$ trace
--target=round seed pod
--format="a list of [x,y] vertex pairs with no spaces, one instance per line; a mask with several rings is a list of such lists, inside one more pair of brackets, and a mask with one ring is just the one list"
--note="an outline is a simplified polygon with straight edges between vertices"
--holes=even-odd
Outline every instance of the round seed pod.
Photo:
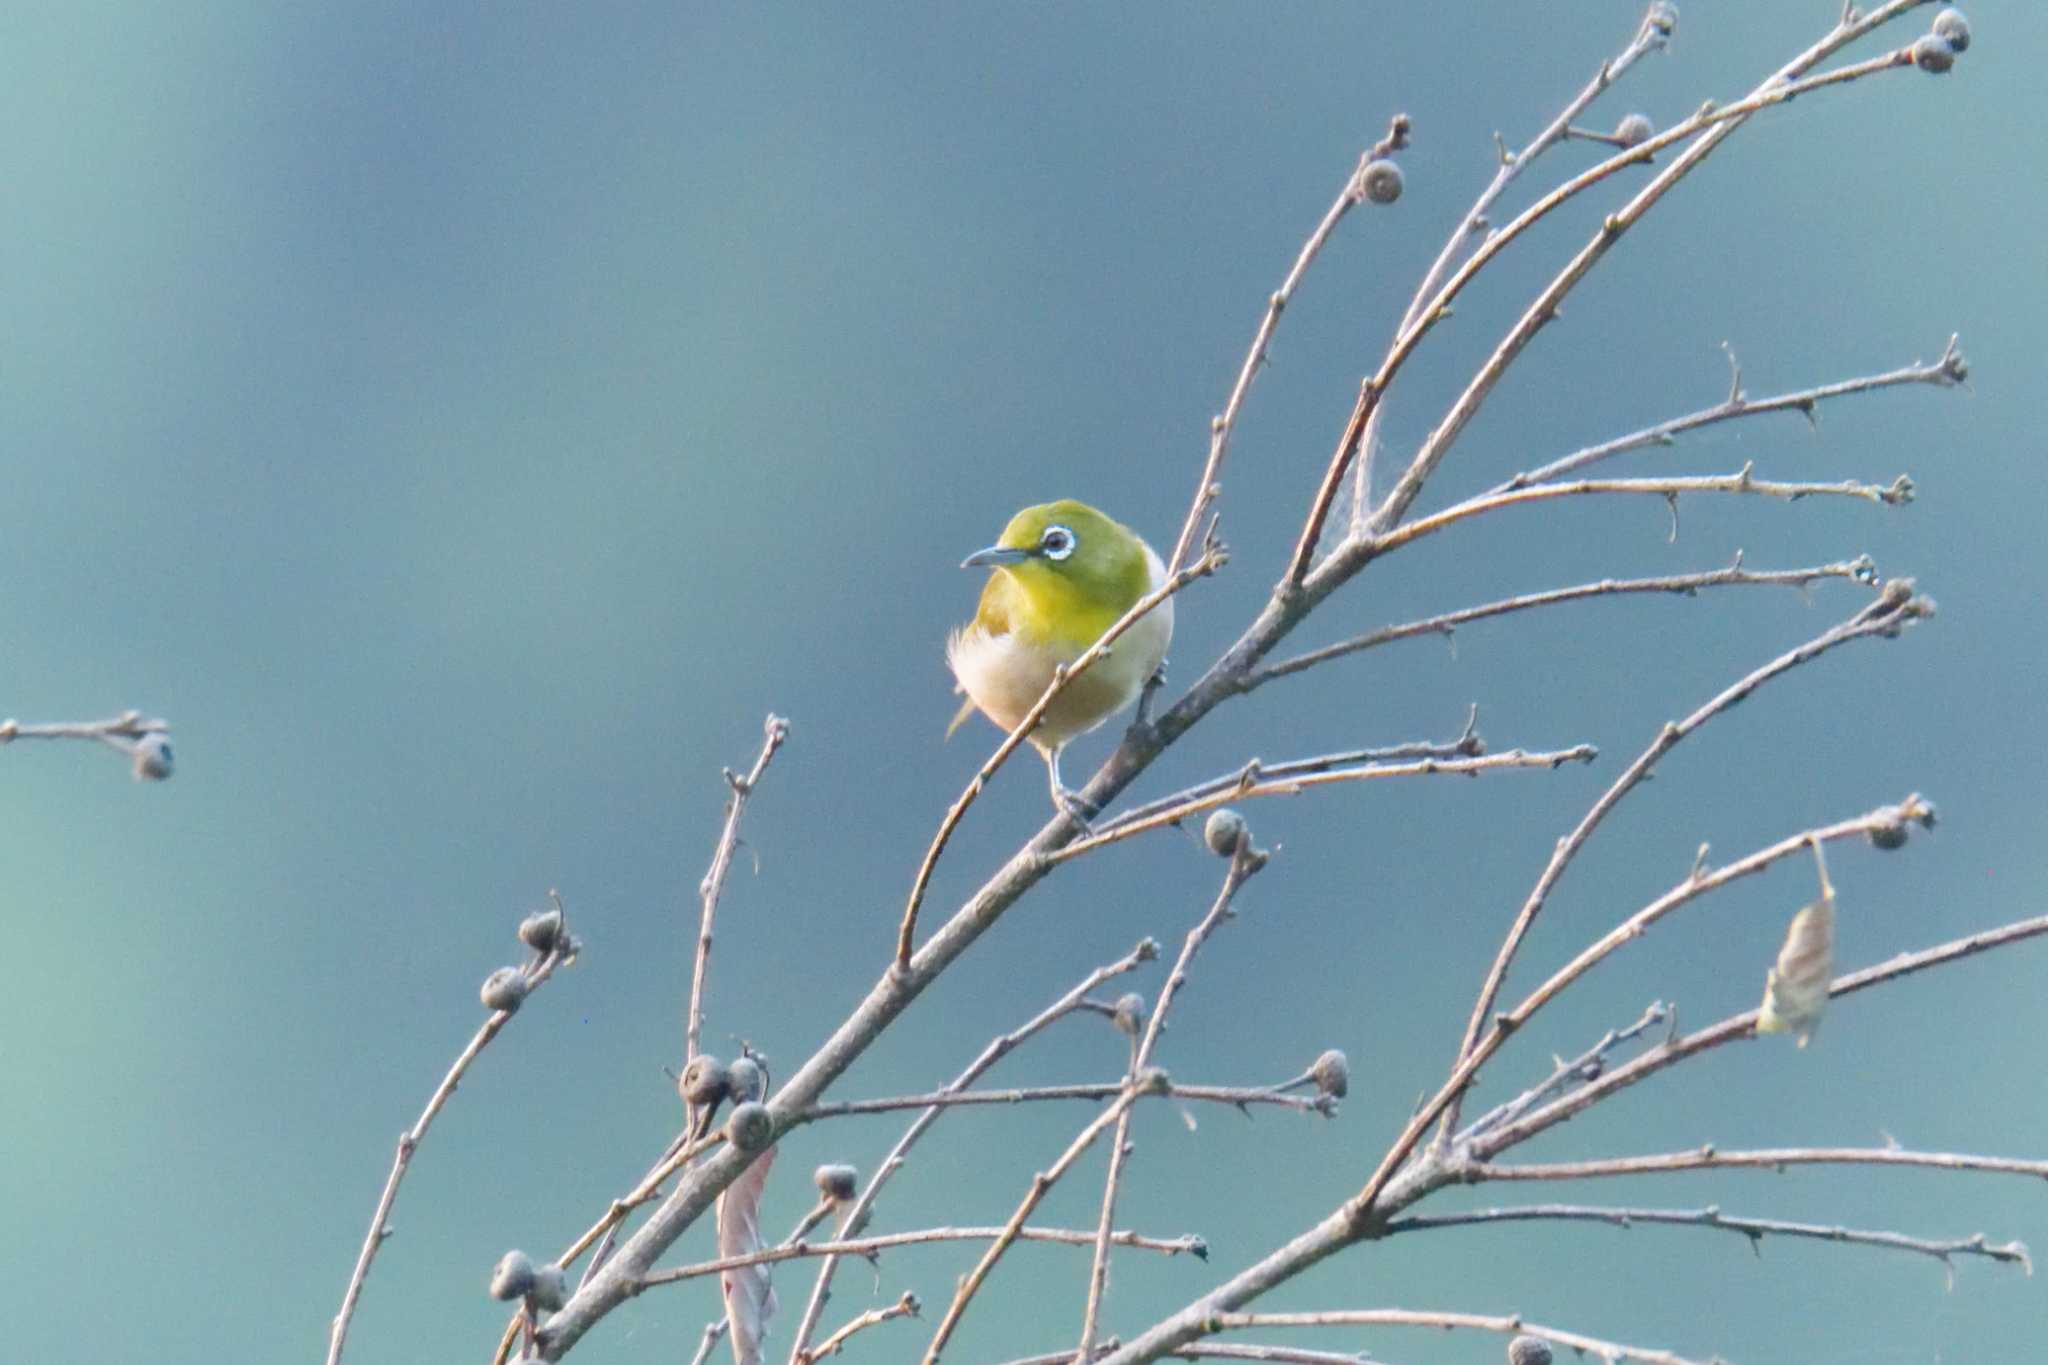
[[1949,72],[1955,61],[1956,49],[1945,39],[1934,32],[1923,36],[1914,43],[1911,50],[1914,62],[1921,70],[1934,74]]
[[497,969],[489,975],[480,990],[481,1001],[490,1010],[511,1013],[518,1009],[526,995],[528,986],[524,973],[517,967],[506,966]]
[[734,1102],[744,1102],[763,1099],[766,1087],[766,1073],[754,1058],[742,1054],[727,1066],[729,1092]]
[[549,1312],[559,1311],[567,1301],[568,1289],[565,1272],[558,1264],[548,1264],[534,1271],[532,1286],[528,1292],[529,1301],[538,1310]]
[[1932,33],[1946,41],[1956,54],[1968,50],[1971,39],[1971,30],[1967,17],[1958,9],[1949,6],[1937,13],[1932,24]]
[[1123,995],[1115,1002],[1113,1020],[1116,1028],[1127,1036],[1136,1037],[1142,1029],[1145,1017],[1145,998],[1140,993],[1132,992]]
[[1349,1068],[1345,1053],[1337,1049],[1329,1049],[1317,1057],[1311,1068],[1318,1093],[1341,1099],[1348,1093]]
[[770,1144],[773,1133],[773,1119],[765,1105],[756,1101],[749,1101],[736,1106],[729,1116],[725,1130],[728,1141],[740,1151],[750,1153],[758,1152]]
[[699,1054],[686,1066],[678,1083],[678,1091],[685,1103],[698,1108],[715,1106],[726,1097],[729,1087],[727,1067],[711,1054]]
[[562,912],[557,908],[551,908],[525,916],[518,927],[518,936],[521,941],[539,953],[547,954],[560,940],[564,924]]
[[1649,139],[1654,134],[1654,125],[1646,115],[1636,111],[1622,118],[1616,126],[1613,135],[1616,141],[1623,147],[1633,147]]
[[1391,160],[1377,159],[1368,163],[1360,172],[1360,185],[1364,198],[1377,205],[1389,205],[1400,199],[1404,186],[1404,178],[1399,166]]
[[1211,813],[1204,826],[1204,840],[1212,852],[1224,857],[1234,856],[1246,834],[1246,824],[1242,816],[1228,807],[1220,807]]
[[1552,1365],[1553,1351],[1549,1342],[1541,1338],[1527,1335],[1520,1335],[1510,1341],[1507,1350],[1508,1365]]
[[489,1281],[489,1292],[493,1298],[503,1301],[510,1301],[524,1296],[533,1289],[535,1281],[535,1269],[529,1257],[523,1252],[515,1249],[504,1254],[494,1268]]
[[1902,847],[1908,842],[1909,830],[1904,822],[1893,822],[1872,827],[1867,833],[1867,838],[1872,845],[1880,850],[1893,851]]
[[854,1198],[858,1183],[858,1173],[856,1168],[849,1164],[826,1164],[818,1166],[814,1172],[814,1182],[823,1197],[834,1203],[844,1203]]
[[151,732],[135,742],[132,752],[132,771],[136,781],[161,781],[169,778],[174,770],[174,757],[169,739],[161,733]]

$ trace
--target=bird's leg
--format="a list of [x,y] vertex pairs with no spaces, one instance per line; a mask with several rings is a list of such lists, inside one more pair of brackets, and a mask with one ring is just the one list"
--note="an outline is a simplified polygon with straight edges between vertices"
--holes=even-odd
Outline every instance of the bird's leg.
[[1141,690],[1135,712],[1132,728],[1141,730],[1149,725],[1151,717],[1151,709],[1156,693],[1165,686],[1167,679],[1166,671],[1168,660],[1163,657]]
[[1090,817],[1099,813],[1097,809],[1063,784],[1058,763],[1063,745],[1043,750],[1048,766],[1051,796],[1056,809],[1074,822],[1085,837],[1093,834]]

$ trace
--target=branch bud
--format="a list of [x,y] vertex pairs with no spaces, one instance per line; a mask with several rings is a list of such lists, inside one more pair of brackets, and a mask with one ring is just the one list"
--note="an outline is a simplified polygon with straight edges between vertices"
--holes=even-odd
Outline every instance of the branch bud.
[[480,1000],[489,1010],[513,1013],[519,1008],[527,993],[528,986],[524,973],[517,967],[507,966],[498,968],[489,975],[480,990]]
[[679,1094],[685,1103],[696,1108],[714,1107],[726,1097],[729,1091],[728,1071],[720,1060],[709,1054],[699,1054],[686,1066],[678,1083]]
[[1968,49],[1971,39],[1970,25],[1966,17],[1959,9],[1948,7],[1937,13],[1932,24],[1932,33],[1946,41],[1954,53],[1960,54]]
[[515,1249],[505,1253],[494,1268],[489,1281],[489,1292],[493,1298],[503,1301],[510,1301],[524,1296],[533,1289],[535,1282],[535,1269],[529,1257],[523,1252]]
[[849,1164],[826,1164],[818,1166],[814,1172],[814,1182],[823,1197],[836,1204],[849,1202],[855,1195],[858,1183],[858,1173],[856,1168]]
[[1389,205],[1400,199],[1404,186],[1403,174],[1397,164],[1390,160],[1375,159],[1362,168],[1360,175],[1360,192],[1365,199],[1377,205]]
[[769,1145],[773,1134],[773,1120],[766,1105],[755,1101],[749,1101],[734,1108],[728,1119],[725,1130],[728,1141],[738,1150],[751,1154],[759,1151]]
[[1204,826],[1204,840],[1211,851],[1222,857],[1232,857],[1246,837],[1246,824],[1242,816],[1228,807],[1220,807],[1209,816]]
[[1347,1095],[1349,1076],[1348,1061],[1344,1052],[1337,1049],[1329,1049],[1317,1057],[1310,1070],[1319,1094],[1341,1099]]

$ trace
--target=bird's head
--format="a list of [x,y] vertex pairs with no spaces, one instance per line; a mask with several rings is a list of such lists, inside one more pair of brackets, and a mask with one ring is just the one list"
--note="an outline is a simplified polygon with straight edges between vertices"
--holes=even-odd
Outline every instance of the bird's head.
[[1090,506],[1070,499],[1026,507],[1012,518],[995,544],[969,555],[962,567],[992,567],[1012,574],[1027,592],[1046,592],[1121,612],[1148,590],[1150,577],[1144,543],[1136,534]]

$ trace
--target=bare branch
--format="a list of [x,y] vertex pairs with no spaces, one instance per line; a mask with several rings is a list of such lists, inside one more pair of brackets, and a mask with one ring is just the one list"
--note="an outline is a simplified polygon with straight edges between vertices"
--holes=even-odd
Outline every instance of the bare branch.
[[703,1005],[716,909],[739,841],[740,821],[749,798],[778,749],[788,738],[789,722],[771,713],[764,723],[764,743],[753,765],[744,777],[725,769],[724,778],[730,790],[724,821],[709,868],[700,882],[701,920],[696,947],[686,1028],[685,1064],[698,1055],[704,1014]]
[[1442,743],[1416,742],[1372,748],[1350,750],[1270,764],[1252,758],[1239,770],[1200,782],[1169,795],[1136,806],[1097,827],[1097,833],[1174,808],[1186,802],[1223,792],[1234,793],[1243,785],[1263,779],[1272,780],[1357,766],[1415,759],[1450,759],[1482,756],[1487,748],[1476,730],[1476,706],[1470,709],[1465,729],[1456,740]]
[[[1752,1038],[1758,1010],[1749,1010],[1726,1018],[1710,1026],[1653,1047],[1596,1080],[1478,1138],[1472,1143],[1469,1155],[1481,1163],[1678,1062],[1718,1046]],[[1830,998],[1839,997],[1967,957],[2048,934],[2048,914],[1972,934],[1918,951],[1900,954],[1882,963],[1837,977],[1829,987]],[[1783,849],[1786,856],[1806,846],[1806,836],[1773,846],[1771,853]]]
[[1725,107],[1705,106],[1691,117],[1579,174],[1541,198],[1505,227],[1494,232],[1452,276],[1395,341],[1377,371],[1365,381],[1311,506],[1281,585],[1303,585],[1335,495],[1363,441],[1365,428],[1396,374],[1426,334],[1449,313],[1449,303],[1499,251],[1574,196],[1630,165],[1649,162],[1664,147],[1703,134],[1617,213],[1606,217],[1601,230],[1541,295],[1504,340],[1409,465],[1392,491],[1351,541],[1365,547],[1403,516],[1440,460],[1503,373],[1571,289],[1629,227],[1753,113],[1804,93],[1912,63],[1906,47],[1871,61],[1804,80],[1798,78],[1836,50],[1924,0],[1890,0],[1867,17],[1840,25],[1762,84],[1749,97]]
[[1951,388],[1961,383],[1969,369],[1958,349],[1958,338],[1952,335],[1941,357],[1929,364],[1915,363],[1887,371],[1751,400],[1736,385],[1722,403],[1683,416],[1660,422],[1606,442],[1587,447],[1529,471],[1519,473],[1491,491],[1499,493],[1546,482],[1620,454],[1650,446],[1671,446],[1676,436],[1725,421],[1777,412],[1796,411],[1813,423],[1820,402],[1902,385],[1924,384]]
[[[1222,884],[1207,913],[1186,935],[1181,950],[1161,987],[1142,1034],[1133,1051],[1126,1083],[1134,1086],[1150,1065],[1170,1010],[1186,981],[1194,958],[1211,935],[1231,915],[1234,896],[1266,863],[1269,855],[1254,846],[1248,829],[1239,837]],[[1108,1162],[1085,1304],[1081,1338],[1075,1357],[1078,1365],[1085,1365],[1094,1345],[1108,1269],[1110,1245],[1119,1184],[1129,1149],[1128,1138],[1131,1112],[1128,1106],[1118,1117]]]
[[1729,475],[1576,480],[1569,482],[1539,484],[1477,496],[1392,529],[1375,541],[1376,553],[1383,554],[1468,519],[1509,507],[1587,495],[1636,495],[1672,499],[1686,494],[1709,493],[1770,496],[1790,501],[1819,496],[1844,497],[1895,506],[1911,502],[1915,490],[1911,479],[1902,474],[1887,486],[1850,480],[1831,482],[1790,482],[1759,479],[1753,475],[1753,464],[1746,463],[1741,470]]
[[167,737],[171,727],[166,720],[145,718],[140,711],[128,710],[110,719],[92,722],[24,724],[12,718],[0,719],[0,749],[18,740],[73,739],[97,741],[112,747],[131,760],[136,780],[160,780],[172,774],[172,756]]
[[1364,197],[1364,171],[1371,162],[1406,147],[1409,123],[1405,116],[1394,117],[1384,138],[1362,155],[1337,196],[1302,247],[1291,270],[1270,298],[1222,411],[1212,419],[1210,447],[1197,487],[1167,566],[1168,578],[1178,571],[1192,549],[1196,534],[1221,491],[1220,477],[1232,433],[1254,379],[1267,360],[1268,348],[1282,313],[1338,224]]
[[1551,1075],[1544,1081],[1481,1116],[1459,1135],[1460,1141],[1509,1121],[1546,1101],[1573,1083],[1584,1083],[1596,1079],[1604,1071],[1606,1055],[1619,1045],[1632,1041],[1650,1029],[1671,1019],[1673,1011],[1662,1002],[1653,1002],[1636,1022],[1624,1029],[1612,1030],[1578,1057],[1569,1061],[1559,1059]]
[[1781,1173],[1796,1165],[1874,1165],[1930,1168],[1948,1171],[1997,1173],[2048,1179],[2048,1161],[1955,1153],[1918,1151],[1895,1147],[1802,1147],[1723,1151],[1707,1143],[1694,1149],[1666,1153],[1568,1162],[1499,1164],[1474,1163],[1462,1175],[1472,1182],[1504,1180],[1546,1181],[1587,1179],[1717,1169],[1758,1169]]
[[1451,636],[1459,625],[1510,613],[1598,597],[1638,594],[1674,594],[1691,596],[1703,589],[1725,586],[1782,586],[1802,589],[1825,579],[1846,579],[1876,586],[1875,568],[1868,556],[1800,569],[1752,571],[1744,568],[1739,553],[1734,562],[1718,570],[1630,579],[1608,579],[1512,597],[1380,629],[1257,668],[1247,674],[1244,684],[1246,691],[1277,678],[1297,673],[1332,659],[1423,635]]
[[815,1351],[799,1351],[799,1358],[803,1365],[824,1357],[837,1354],[845,1342],[859,1331],[899,1317],[919,1315],[921,1303],[914,1294],[906,1291],[894,1305],[866,1310],[826,1338]]
[[1713,1204],[1698,1209],[1626,1208],[1566,1204],[1472,1210],[1440,1215],[1415,1215],[1393,1220],[1386,1225],[1387,1234],[1490,1223],[1538,1221],[1593,1221],[1624,1228],[1642,1224],[1715,1228],[1741,1234],[1755,1247],[1767,1236],[1806,1238],[1889,1249],[1932,1257],[1952,1269],[1951,1257],[1958,1255],[1979,1255],[1998,1262],[2021,1265],[2031,1275],[2031,1264],[2025,1244],[2016,1241],[2002,1244],[1989,1243],[1983,1234],[1948,1240],[1921,1239],[1890,1231],[1854,1229],[1840,1226],[1725,1215]]
[[[650,1271],[638,1281],[641,1290],[717,1274],[727,1270],[823,1256],[872,1255],[898,1247],[952,1241],[1037,1241],[1078,1246],[1093,1246],[1093,1230],[1023,1226],[1020,1222],[1013,1227],[938,1227],[862,1238],[793,1243],[677,1267]],[[1208,1245],[1202,1237],[1190,1235],[1174,1238],[1160,1238],[1120,1230],[1112,1235],[1117,1244],[1173,1255],[1187,1254],[1206,1260]]]
[[[1639,785],[1670,750],[1709,721],[1743,701],[1759,687],[1842,644],[1870,636],[1888,636],[1928,613],[1930,605],[1914,594],[1909,580],[1893,580],[1884,585],[1877,600],[1844,622],[1775,659],[1731,685],[1680,722],[1667,724],[1645,749],[1587,811],[1578,824],[1558,845],[1509,929],[1475,999],[1458,1054],[1461,1063],[1482,1047],[1482,1033],[1517,951],[1574,857],[1609,813]],[[1445,1133],[1455,1129],[1463,1098],[1454,1092],[1445,1108]],[[1488,1051],[1504,1036],[1496,1025]]]
[[[1661,149],[1691,138],[1691,144],[1620,209],[1606,216],[1596,234],[1543,290],[1499,344],[1419,450],[1367,524],[1366,536],[1381,535],[1401,521],[1428,479],[1501,378],[1538,331],[1556,316],[1563,299],[1621,237],[1679,182],[1756,112],[1806,93],[1891,70],[1911,68],[1910,46],[1817,76],[1803,75],[1832,52],[1924,0],[1891,0],[1863,20],[1840,25],[1739,102],[1723,107],[1706,106],[1689,118],[1610,158],[1551,192],[1482,245],[1444,287],[1388,355],[1402,358],[1445,311],[1445,306],[1500,249],[1570,197],[1628,165],[1649,161]],[[1351,458],[1341,445],[1333,469]]]
[[1367,764],[1316,771],[1299,772],[1279,778],[1265,778],[1249,767],[1250,781],[1241,772],[1234,785],[1226,789],[1205,782],[1206,793],[1151,810],[1149,814],[1120,819],[1101,826],[1098,834],[1078,839],[1047,855],[1047,862],[1056,865],[1132,836],[1170,825],[1233,800],[1297,794],[1309,788],[1340,783],[1425,775],[1472,775],[1502,769],[1553,769],[1570,762],[1591,763],[1597,756],[1597,747],[1583,744],[1564,750],[1529,752],[1518,749],[1471,758],[1444,759],[1426,758],[1404,763]]
[[1169,577],[1137,602],[1070,665],[1056,671],[1051,684],[977,772],[945,815],[922,861],[909,896],[899,932],[896,957],[897,971],[907,970],[914,946],[917,914],[939,858],[957,825],[993,774],[1035,729],[1053,702],[1071,681],[1108,653],[1114,642],[1141,618],[1190,583],[1221,568],[1228,558],[1226,548],[1212,540],[1195,561]]
[[[1520,152],[1504,152],[1492,179],[1451,232],[1414,293],[1399,322],[1397,334],[1413,328],[1425,303],[1435,297],[1459,252],[1486,230],[1488,216],[1501,195],[1539,156],[1568,137],[1571,125],[1598,97],[1645,54],[1662,48],[1668,40],[1668,25],[1658,22],[1660,15],[1654,6],[1638,27],[1630,42],[1612,57],[1602,61],[1594,76]],[[1353,505],[1354,512],[1353,533],[1360,529],[1370,512],[1371,455],[1381,410],[1376,407],[1363,430]]]
[[[331,1329],[326,1365],[338,1365],[351,1321],[372,1264],[384,1241],[393,1233],[388,1221],[401,1183],[422,1140],[474,1061],[510,1020],[518,1007],[492,1011],[457,1057],[431,1095],[416,1122],[399,1137],[393,1163],[382,1190]],[[580,945],[564,926],[551,947],[520,967],[520,999],[530,997],[561,966],[574,959]],[[555,897],[556,909],[561,909],[559,897]]]
[[[896,1112],[909,1109],[1002,1106],[1051,1101],[1101,1101],[1119,1096],[1127,1088],[1128,1080],[995,1089],[944,1090],[915,1095],[820,1103],[795,1117],[798,1124],[851,1116]],[[1163,1098],[1237,1105],[1263,1104],[1322,1113],[1328,1106],[1265,1087],[1237,1087],[1213,1085],[1187,1085],[1169,1082],[1155,1092]]]
[[[1085,1006],[1089,993],[1100,985],[1157,958],[1159,945],[1149,937],[1140,940],[1125,957],[1096,969],[1063,996],[1020,1027],[991,1041],[974,1060],[939,1093],[958,1095],[1005,1056],[1052,1023]],[[910,1149],[944,1110],[937,1104],[927,1107],[898,1139],[847,1213],[841,1225],[841,1236],[854,1237],[865,1229],[880,1190],[903,1164]],[[805,1312],[794,1336],[790,1365],[802,1365],[801,1354],[829,1299],[831,1282],[840,1258],[829,1254],[821,1263]]]
[[1211,1318],[1212,1331],[1264,1327],[1407,1326],[1438,1329],[1475,1329],[1503,1334],[1536,1336],[1581,1353],[1590,1353],[1608,1361],[1634,1360],[1650,1365],[1701,1365],[1697,1362],[1663,1350],[1637,1347],[1527,1322],[1518,1315],[1495,1315],[1421,1310],[1373,1309],[1285,1313],[1220,1313]]

